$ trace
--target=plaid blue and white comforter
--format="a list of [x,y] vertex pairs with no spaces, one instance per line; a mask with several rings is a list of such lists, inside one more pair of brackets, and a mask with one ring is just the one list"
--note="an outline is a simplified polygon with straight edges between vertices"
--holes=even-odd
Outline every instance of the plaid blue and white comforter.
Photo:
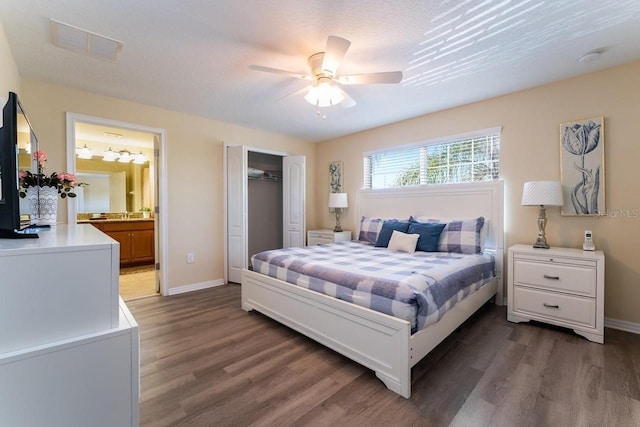
[[253,269],[257,272],[352,303],[406,320],[411,323],[413,333],[437,321],[459,301],[476,291],[494,277],[495,263],[493,256],[486,254],[464,254],[437,252],[417,252],[410,254],[375,247],[366,243],[351,241],[318,246],[287,248],[262,252],[252,256]]

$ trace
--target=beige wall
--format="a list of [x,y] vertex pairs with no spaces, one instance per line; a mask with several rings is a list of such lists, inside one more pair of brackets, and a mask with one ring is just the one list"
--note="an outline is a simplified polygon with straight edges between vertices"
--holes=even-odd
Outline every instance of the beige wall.
[[[605,185],[606,207],[612,214],[603,218],[561,217],[559,209],[548,208],[547,241],[556,246],[581,247],[584,229],[592,229],[596,248],[604,250],[606,256],[605,317],[640,323],[640,265],[638,258],[640,235],[640,141],[636,127],[640,111],[640,61],[630,64],[461,107],[423,116],[323,143],[318,147],[316,180],[319,184],[317,206],[324,207],[328,196],[328,163],[341,159],[344,163],[344,184],[352,205],[344,217],[343,228],[357,230],[355,202],[356,191],[363,186],[362,155],[365,151],[497,126],[503,126],[501,141],[501,177],[505,182],[506,245],[534,243],[537,232],[537,209],[519,205],[523,183],[530,180],[558,180],[560,176],[559,123],[599,116],[605,117]],[[322,207],[318,224],[332,228],[335,219]],[[632,218],[613,215],[628,210],[636,215]]]
[[[316,145],[293,138],[157,108],[38,81],[22,79],[21,99],[40,142],[40,147],[48,153],[50,171],[66,168],[66,146],[65,113],[71,112],[163,129],[167,130],[167,162],[168,194],[161,195],[168,204],[168,279],[166,283],[172,288],[223,279],[223,141],[307,156],[307,221],[310,227],[316,223],[314,186]],[[66,202],[60,202],[58,216],[66,219]],[[195,253],[195,264],[186,264],[186,255],[189,251]]]
[[10,91],[17,93],[20,91],[20,78],[14,58],[12,53],[2,24],[0,22],[0,58],[3,58],[0,62],[0,97],[6,98]]

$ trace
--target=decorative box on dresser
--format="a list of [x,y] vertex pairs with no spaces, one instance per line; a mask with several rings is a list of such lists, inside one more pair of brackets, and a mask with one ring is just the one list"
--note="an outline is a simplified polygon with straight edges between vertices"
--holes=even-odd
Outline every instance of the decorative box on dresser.
[[332,230],[309,230],[307,237],[307,246],[313,246],[337,242],[342,241],[347,241],[351,240],[351,231],[346,231],[336,232]]
[[80,425],[103,426],[138,426],[139,374],[139,335],[137,323],[118,294],[119,272],[119,246],[117,242],[93,227],[86,225],[58,225],[48,230],[39,231],[39,239],[0,240],[0,273],[3,295],[0,299],[0,424],[15,426],[63,426]]
[[540,249],[527,245],[513,245],[508,252],[508,306],[507,319],[512,322],[522,322],[534,320],[573,329],[577,334],[597,343],[604,343],[604,270],[605,258],[602,251],[584,251],[580,249],[553,247],[549,249]]

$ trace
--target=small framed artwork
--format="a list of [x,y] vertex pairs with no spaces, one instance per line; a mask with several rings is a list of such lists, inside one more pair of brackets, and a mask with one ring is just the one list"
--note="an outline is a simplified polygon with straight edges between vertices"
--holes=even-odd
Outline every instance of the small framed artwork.
[[343,165],[341,161],[334,161],[329,164],[329,193],[343,193],[343,180],[342,176],[343,170]]
[[604,156],[604,117],[599,117],[579,121],[560,124],[561,168],[561,180],[563,191],[564,204],[561,213],[566,216],[601,215],[605,213]]

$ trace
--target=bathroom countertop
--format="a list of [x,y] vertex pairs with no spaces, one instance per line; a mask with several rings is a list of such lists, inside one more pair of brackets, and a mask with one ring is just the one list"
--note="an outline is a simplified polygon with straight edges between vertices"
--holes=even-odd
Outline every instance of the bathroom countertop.
[[77,223],[81,224],[86,223],[93,223],[114,222],[135,222],[150,221],[154,221],[154,218],[122,218],[112,219],[100,218],[98,219],[77,220]]

